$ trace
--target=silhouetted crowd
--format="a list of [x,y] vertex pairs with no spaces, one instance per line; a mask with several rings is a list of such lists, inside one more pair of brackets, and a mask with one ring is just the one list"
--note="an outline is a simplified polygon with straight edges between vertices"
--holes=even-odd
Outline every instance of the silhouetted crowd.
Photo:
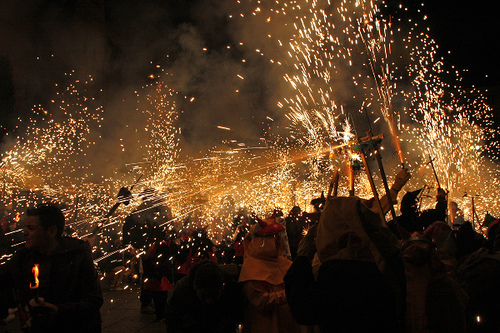
[[[3,213],[1,217],[0,240],[3,255],[0,267],[1,309],[4,322],[17,315],[25,332],[99,332],[100,326],[101,287],[116,293],[133,285],[140,285],[141,312],[163,321],[167,332],[490,332],[500,332],[500,245],[499,220],[487,214],[479,229],[464,218],[456,203],[448,202],[447,193],[438,187],[434,208],[420,210],[422,189],[406,192],[400,203],[401,214],[385,222],[390,203],[411,177],[405,168],[396,177],[389,196],[384,196],[378,200],[353,197],[322,196],[312,201],[313,212],[304,212],[296,205],[286,215],[278,209],[266,216],[238,213],[223,239],[211,240],[206,229],[198,227],[189,217],[174,225],[171,211],[153,189],[141,193],[142,202],[120,225],[101,231],[99,246],[93,235],[80,240],[66,235],[70,233],[61,218],[62,212],[53,205],[45,205],[29,210],[24,220]],[[22,239],[13,239],[13,231],[20,227],[15,223],[22,223]],[[10,246],[22,243],[25,238],[26,243],[13,254]],[[34,264],[39,266],[38,282],[34,281]]]

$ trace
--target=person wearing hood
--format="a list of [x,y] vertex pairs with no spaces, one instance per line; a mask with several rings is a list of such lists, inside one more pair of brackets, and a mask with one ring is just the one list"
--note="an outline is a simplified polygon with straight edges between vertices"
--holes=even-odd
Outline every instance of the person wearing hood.
[[244,259],[238,282],[241,284],[246,303],[243,324],[243,332],[259,333],[264,332],[274,333],[279,332],[287,333],[300,332],[300,327],[293,318],[287,303],[283,278],[292,262],[286,258],[288,247],[285,238],[286,228],[272,219],[264,220],[259,219],[259,223],[254,225],[245,238],[244,243],[245,248]]
[[407,301],[406,332],[424,333],[429,332],[466,332],[465,317],[465,309],[468,298],[458,282],[448,271],[442,258],[446,257],[447,247],[442,238],[445,234],[447,225],[443,222],[434,223],[422,233],[417,232],[409,233],[400,227],[400,232],[402,236],[402,247],[407,285]]
[[[406,192],[401,201],[400,207],[401,215],[397,217],[397,221],[400,227],[402,227],[407,231],[411,233],[416,231],[418,232],[422,232],[434,222],[439,221],[445,221],[446,217],[447,203],[446,192],[441,188],[437,189],[435,208],[419,211],[419,196],[423,189],[424,188],[413,191]],[[395,229],[394,223],[388,222],[391,228],[397,236],[401,236]]]
[[242,296],[238,284],[214,262],[206,260],[194,265],[187,275],[176,283],[168,301],[165,324],[167,333],[235,333],[237,325],[242,321]]
[[[365,200],[355,197],[333,197],[328,198],[317,229],[309,232],[300,243],[297,256],[284,278],[287,298],[294,318],[300,325],[318,325],[322,332],[404,332],[406,285],[402,256],[397,239],[388,228],[383,226],[379,215],[364,205]],[[316,253],[320,263],[316,279],[314,275],[311,261]]]
[[6,264],[0,267],[0,285],[3,293],[9,288],[13,288],[18,295],[18,300],[20,305],[19,314],[22,329],[27,332],[101,332],[100,308],[103,304],[103,300],[97,272],[93,261],[90,247],[87,242],[74,238],[62,236],[65,220],[63,213],[59,208],[53,205],[42,205],[32,209],[28,209],[23,234],[26,241],[24,247],[18,250]]
[[498,219],[489,225],[487,233],[488,243],[486,243],[476,251],[465,256],[461,259],[457,274],[460,283],[469,297],[469,300],[466,306],[466,318],[467,332],[498,332],[500,328],[500,317],[498,313],[500,306],[500,232],[498,228],[499,221]]

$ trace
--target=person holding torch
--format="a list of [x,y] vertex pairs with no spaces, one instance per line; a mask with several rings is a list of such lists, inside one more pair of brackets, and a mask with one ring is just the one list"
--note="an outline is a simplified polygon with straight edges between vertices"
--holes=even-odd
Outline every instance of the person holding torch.
[[0,266],[0,293],[4,295],[14,289],[19,296],[21,327],[25,332],[101,332],[100,308],[103,302],[98,276],[93,261],[89,244],[79,239],[62,236],[65,223],[64,215],[60,209],[54,205],[46,204],[28,210],[23,233],[25,240],[25,246],[17,251],[5,265]]

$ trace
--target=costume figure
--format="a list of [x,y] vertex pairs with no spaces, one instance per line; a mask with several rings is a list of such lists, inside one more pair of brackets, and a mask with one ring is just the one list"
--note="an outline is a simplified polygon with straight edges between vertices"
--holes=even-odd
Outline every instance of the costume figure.
[[246,306],[244,314],[243,332],[281,332],[286,333],[299,332],[299,326],[292,317],[286,298],[283,278],[292,262],[284,257],[290,255],[286,253],[285,235],[286,231],[282,225],[272,220],[259,220],[259,223],[252,227],[244,242],[245,249],[243,266],[239,278],[246,301]]

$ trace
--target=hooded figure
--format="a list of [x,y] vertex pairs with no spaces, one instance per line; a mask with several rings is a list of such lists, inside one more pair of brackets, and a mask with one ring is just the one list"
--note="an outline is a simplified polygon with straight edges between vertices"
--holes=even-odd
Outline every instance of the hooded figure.
[[314,255],[309,251],[312,238],[307,236],[301,241],[296,259],[284,278],[286,285],[286,294],[294,317],[300,325],[319,325],[322,332],[394,332],[403,330],[406,289],[402,257],[395,237],[388,228],[383,227],[379,215],[368,208],[356,197],[335,197],[328,199],[319,223],[315,240],[317,257],[321,263],[316,281],[312,272],[311,259]]
[[280,224],[270,219],[265,221],[261,219],[250,231],[245,238],[244,243],[245,248],[243,265],[239,277],[246,303],[243,326],[243,332],[279,332],[288,333],[299,332],[299,327],[294,321],[287,303],[283,278],[292,262],[286,258],[287,246],[285,239],[286,229]]
[[242,300],[241,291],[235,281],[215,263],[210,261],[201,261],[193,266],[188,275],[184,277],[176,283],[173,290],[169,296],[165,323],[167,333],[232,333],[236,331],[237,324],[241,322],[242,306]]
[[[407,283],[407,305],[406,332],[465,332],[465,307],[467,296],[456,280],[452,279],[447,273],[445,265],[441,260],[435,243],[430,239],[438,232],[439,224],[435,224],[427,229],[423,234],[416,232],[411,234],[401,229],[401,233],[403,237],[402,245]],[[443,249],[445,248],[438,237],[434,237]]]
[[466,307],[466,320],[468,332],[498,332],[500,325],[500,317],[498,314],[500,307],[500,251],[483,247],[475,252],[463,258],[458,268],[458,277],[461,285],[469,297],[469,301]]
[[458,262],[456,258],[458,250],[454,233],[450,226],[446,223],[441,221],[436,221],[429,226],[426,230],[426,234],[430,237],[432,241],[436,246],[438,255],[441,260],[445,266],[448,275],[455,280],[459,279],[456,277]]

